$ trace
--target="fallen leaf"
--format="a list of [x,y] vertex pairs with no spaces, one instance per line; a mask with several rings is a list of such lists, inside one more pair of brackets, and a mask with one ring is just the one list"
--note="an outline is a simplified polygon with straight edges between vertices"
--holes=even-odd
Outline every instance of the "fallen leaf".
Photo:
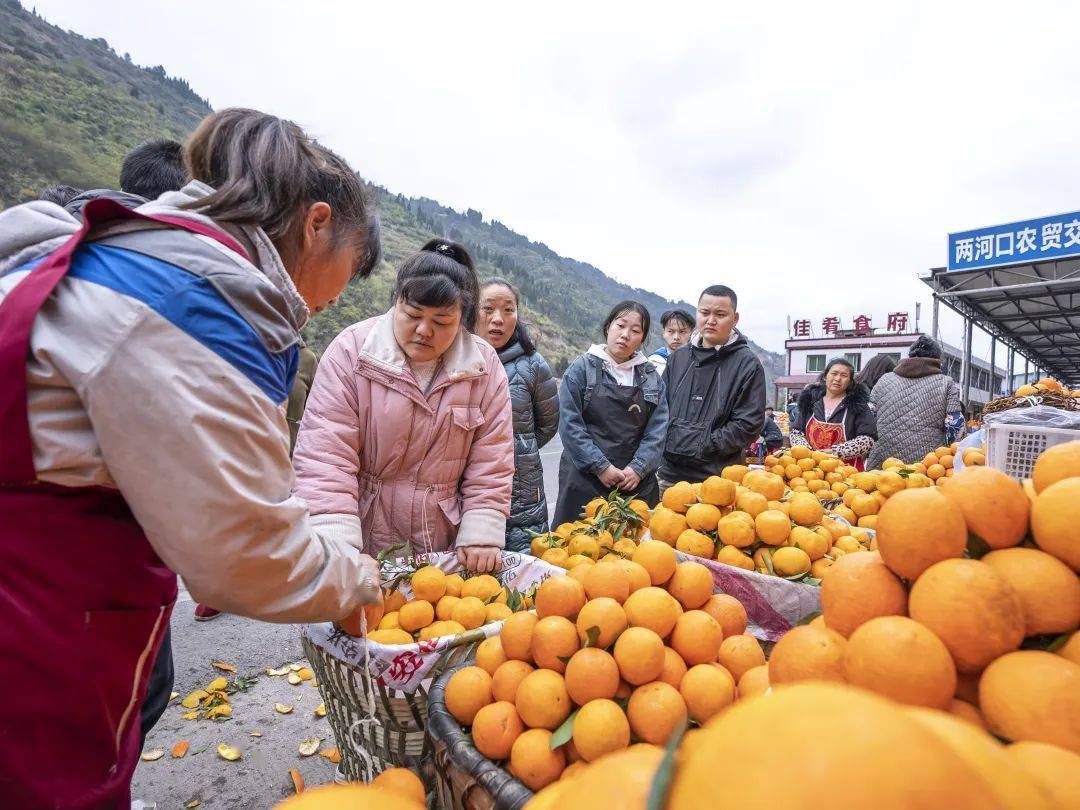
[[315,715],[321,718],[326,716],[326,710],[325,703],[321,703],[315,710]]
[[293,664],[288,665],[289,670],[293,672],[299,672],[303,667],[299,664]]
[[158,760],[163,757],[165,752],[160,749],[153,749],[155,750],[146,751],[141,754],[141,759],[144,761],[150,762]]
[[186,713],[182,715],[182,720],[196,720],[199,716],[199,711],[192,711]]
[[211,664],[213,667],[222,671],[229,672],[231,673],[236,672],[236,667],[226,663],[216,661],[212,661]]
[[250,732],[250,736],[256,738],[262,737],[263,736],[262,732],[256,731],[252,731],[254,732]]
[[232,707],[226,703],[222,705],[213,707],[208,710],[206,714],[206,719],[212,720],[224,717],[231,717],[232,713]]
[[227,703],[230,702],[229,697],[227,693],[223,691],[216,691],[209,694],[211,701],[216,703],[219,702]]
[[209,693],[201,689],[196,689],[186,696],[181,703],[182,707],[192,709],[197,708],[200,702],[205,698],[209,697]]
[[220,757],[228,761],[235,761],[242,758],[242,753],[238,748],[222,743],[217,746],[217,752]]
[[209,692],[219,692],[224,690],[228,687],[228,682],[224,677],[219,677],[211,681],[205,689]]
[[189,750],[190,745],[188,741],[179,741],[173,748],[170,755],[174,758],[183,758]]
[[313,671],[309,668],[302,668],[296,672],[302,681],[306,681],[311,680],[315,677]]
[[324,758],[337,765],[340,761],[340,753],[339,749],[335,747],[336,748],[323,749],[319,751],[319,755]]
[[314,688],[318,688],[318,684],[317,679],[313,678],[310,682],[311,686]]
[[279,703],[275,703],[274,706],[275,710],[280,714],[288,714],[292,712],[294,708],[293,706],[289,706]]
[[290,672],[287,679],[289,684],[294,685],[299,685],[303,681],[296,672]]
[[313,755],[318,751],[321,743],[321,739],[317,737],[314,737],[303,740],[298,747],[298,751],[300,755],[305,757]]
[[202,802],[198,799],[193,799],[184,805],[185,810],[190,810],[199,806]]
[[289,772],[294,788],[296,794],[302,793],[305,787],[303,777],[297,769],[293,768]]
[[289,666],[287,665],[278,669],[274,669],[266,668],[265,671],[269,676],[281,676],[285,675],[291,671]]
[[170,692],[170,696],[169,700],[175,700],[179,695],[179,693],[175,691]]

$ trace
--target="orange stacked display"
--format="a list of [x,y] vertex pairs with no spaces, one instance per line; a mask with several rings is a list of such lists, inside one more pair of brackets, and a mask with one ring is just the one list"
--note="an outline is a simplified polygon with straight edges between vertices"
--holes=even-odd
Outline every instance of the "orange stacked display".
[[[876,514],[876,549],[846,553],[825,573],[820,586],[823,614],[783,634],[764,665],[747,670],[737,686],[738,697],[684,737],[669,762],[649,738],[574,769],[534,797],[527,810],[543,810],[603,799],[609,806],[644,807],[651,790],[666,798],[650,806],[684,810],[700,806],[704,796],[714,808],[835,806],[839,807],[1080,808],[1080,441],[1052,447],[1040,456],[1027,487],[994,469],[974,465],[957,473],[940,486],[905,488],[889,495]],[[858,750],[859,767],[836,752]],[[783,779],[776,778],[776,752],[783,752]]]
[[735,701],[741,678],[751,693],[763,670],[765,656],[757,640],[746,634],[746,612],[733,596],[713,594],[712,575],[700,562],[678,562],[672,547],[658,541],[644,541],[636,548],[632,560],[612,559],[543,582],[536,595],[536,611],[507,618],[500,635],[483,642],[477,650],[476,665],[457,671],[445,686],[446,707],[461,724],[470,727],[475,748],[492,760],[506,760],[513,775],[536,791],[587,763],[630,746],[633,739],[661,746],[684,722],[704,723]]

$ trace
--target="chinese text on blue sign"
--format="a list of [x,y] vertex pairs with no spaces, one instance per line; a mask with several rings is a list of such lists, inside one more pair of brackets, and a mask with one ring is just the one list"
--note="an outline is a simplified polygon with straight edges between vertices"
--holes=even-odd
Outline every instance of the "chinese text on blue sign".
[[1076,212],[950,234],[948,238],[948,270],[963,270],[1064,258],[1072,256],[1080,256],[1080,212]]

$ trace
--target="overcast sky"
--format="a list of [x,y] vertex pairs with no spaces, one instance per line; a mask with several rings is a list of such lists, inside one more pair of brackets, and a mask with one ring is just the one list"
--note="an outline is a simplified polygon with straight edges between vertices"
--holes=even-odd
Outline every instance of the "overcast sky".
[[[929,328],[929,295],[917,275],[946,262],[946,232],[1080,209],[1080,167],[1076,155],[1080,76],[1080,6],[1064,3],[772,4],[768,17],[754,4],[517,3],[307,2],[38,0],[36,10],[52,22],[88,36],[104,36],[118,53],[186,78],[216,108],[243,104],[293,118],[343,155],[366,177],[396,192],[431,197],[459,209],[469,207],[629,283],[692,302],[704,285],[721,282],[737,289],[745,332],[768,348],[782,351],[787,316],[812,318],[872,315],[876,326],[891,311],[910,311],[922,300],[924,328]],[[959,344],[959,318],[944,316],[944,338]]]

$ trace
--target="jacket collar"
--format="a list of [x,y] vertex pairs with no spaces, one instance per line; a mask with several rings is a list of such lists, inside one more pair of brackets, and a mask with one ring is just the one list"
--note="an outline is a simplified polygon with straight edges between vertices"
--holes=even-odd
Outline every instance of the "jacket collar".
[[[250,257],[252,263],[281,293],[288,308],[288,315],[297,332],[305,325],[309,316],[308,307],[300,295],[282,262],[279,254],[267,235],[258,226],[244,225],[236,228],[255,251],[255,255]],[[195,202],[213,193],[214,189],[205,183],[193,180],[178,191],[168,192],[139,208],[139,212],[165,214],[201,222],[220,229],[230,229],[184,206]]]
[[514,341],[497,351],[501,363],[505,365],[510,363],[521,357],[525,354],[524,348],[519,341]]
[[[368,361],[398,375],[413,379],[408,363],[408,358],[398,344],[393,332],[393,314],[392,310],[378,317],[361,348],[361,356]],[[455,340],[441,358],[443,369],[447,378],[452,381],[481,376],[487,371],[484,358],[476,343],[478,339],[461,327]]]
[[[826,391],[825,384],[817,383],[806,387],[800,395],[798,403],[801,421],[805,413],[807,419],[812,413],[814,405],[819,401],[823,401]],[[850,388],[834,413],[846,412],[847,407],[855,405],[866,405],[869,401],[869,392],[863,384],[855,382]]]
[[942,373],[942,361],[938,359],[921,357],[909,357],[901,360],[893,370],[896,375],[905,378],[919,378]]
[[721,346],[717,346],[705,347],[703,341],[703,336],[695,330],[692,334],[689,341],[690,345],[700,348],[706,349],[710,348],[716,351],[732,346],[742,337],[740,332],[734,327],[726,342]]
[[698,332],[693,333],[689,342],[684,348],[688,349],[695,361],[700,364],[712,362],[714,358],[725,357],[744,348],[748,348],[748,344],[744,336],[737,330],[733,330],[727,341],[723,346],[707,347],[702,345],[702,337]]
[[619,370],[631,370],[637,366],[642,364],[648,362],[647,358],[640,350],[636,352],[627,360],[621,363],[616,362],[612,356],[607,352],[605,344],[593,344],[588,351],[587,354],[601,358],[607,366]]

